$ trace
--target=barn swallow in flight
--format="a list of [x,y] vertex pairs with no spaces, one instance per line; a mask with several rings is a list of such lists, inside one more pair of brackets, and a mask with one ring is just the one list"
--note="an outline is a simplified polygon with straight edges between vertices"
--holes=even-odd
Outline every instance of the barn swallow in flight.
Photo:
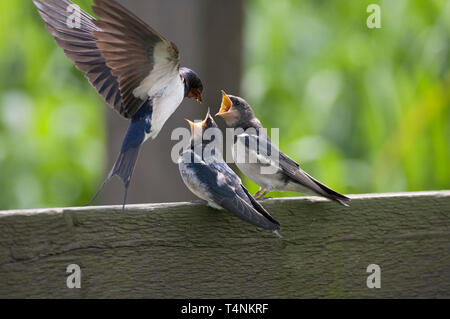
[[[258,199],[264,199],[264,196],[270,191],[291,191],[322,196],[337,202],[347,207],[349,198],[336,192],[318,181],[305,172],[300,168],[299,164],[280,151],[272,142],[260,122],[256,117],[250,105],[243,99],[239,97],[228,95],[222,91],[222,102],[221,107],[217,115],[223,118],[227,126],[236,129],[242,129],[236,133],[232,150],[233,159],[240,170],[251,180],[261,187],[254,196]],[[262,168],[272,168],[269,173]],[[239,150],[245,150],[239,155]],[[254,161],[246,160],[251,158],[255,159]]]
[[[258,227],[269,230],[279,237],[278,230],[280,229],[280,225],[251,195],[243,185],[240,179],[228,165],[224,161],[220,150],[212,144],[217,136],[221,136],[221,133],[213,134],[220,131],[209,112],[203,122],[195,123],[187,120],[190,125],[191,133],[190,146],[181,155],[178,161],[180,173],[185,184],[191,192],[208,203],[208,205],[216,209],[224,209],[243,220]],[[207,139],[204,133],[208,130],[207,135],[214,137]]]
[[201,80],[194,71],[180,66],[179,52],[175,44],[170,42],[136,16],[113,0],[94,0],[93,10],[99,18],[98,20],[81,10],[73,12],[78,9],[68,0],[33,0],[48,30],[69,59],[73,61],[78,69],[85,73],[88,80],[111,108],[130,121],[118,158],[99,190],[91,201],[95,199],[106,183],[115,175],[120,176],[125,188],[123,207],[125,207],[127,192],[138,155],[140,146],[149,138],[155,139],[165,123],[186,97],[201,102],[203,87]]

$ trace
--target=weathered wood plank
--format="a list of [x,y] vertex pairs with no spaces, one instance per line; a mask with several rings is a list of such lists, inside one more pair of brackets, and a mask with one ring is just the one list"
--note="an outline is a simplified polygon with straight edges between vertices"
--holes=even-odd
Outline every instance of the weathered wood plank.
[[[174,297],[199,298],[234,297],[266,298],[345,297],[450,297],[450,231],[449,226],[450,204],[450,191],[393,194],[355,195],[349,209],[315,197],[293,198],[268,200],[263,204],[281,222],[283,239],[277,239],[268,232],[259,230],[223,212],[188,203],[129,206],[125,213],[118,207],[92,207],[0,212],[0,297],[47,297],[80,298],[145,297],[155,298]],[[66,266],[73,263],[80,265],[82,272],[82,289],[68,289],[66,285]],[[366,285],[366,267],[373,263],[381,266],[381,289],[368,289]]]

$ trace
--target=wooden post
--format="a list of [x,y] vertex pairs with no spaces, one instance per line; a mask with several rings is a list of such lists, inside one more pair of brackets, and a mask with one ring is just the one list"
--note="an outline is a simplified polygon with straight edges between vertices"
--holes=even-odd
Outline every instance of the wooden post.
[[[450,231],[449,227],[450,191],[361,195],[352,196],[351,207],[346,208],[317,197],[288,198],[268,200],[262,203],[282,224],[281,239],[247,224],[225,212],[187,203],[178,203],[129,206],[123,213],[120,206],[46,209],[0,212],[0,298],[26,297],[53,298],[140,298],[342,298],[450,298]],[[66,267],[74,263],[81,267],[81,289],[69,289],[66,285]],[[381,288],[369,289],[365,283],[369,274],[365,271],[371,263],[381,267]]]

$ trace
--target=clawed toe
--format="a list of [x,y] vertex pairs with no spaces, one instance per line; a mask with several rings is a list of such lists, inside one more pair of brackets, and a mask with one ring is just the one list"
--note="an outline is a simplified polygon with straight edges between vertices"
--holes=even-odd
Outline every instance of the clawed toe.
[[260,191],[257,192],[254,197],[255,197],[256,200],[261,201],[265,200],[271,198],[269,197],[265,197],[266,195],[269,191],[264,191],[263,193],[261,189]]

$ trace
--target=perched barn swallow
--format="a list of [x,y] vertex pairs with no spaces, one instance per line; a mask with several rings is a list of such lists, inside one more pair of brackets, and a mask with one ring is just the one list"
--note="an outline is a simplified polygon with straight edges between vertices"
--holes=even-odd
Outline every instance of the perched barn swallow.
[[[254,196],[258,199],[263,199],[266,194],[270,191],[291,191],[322,196],[337,202],[347,207],[349,198],[336,192],[318,181],[305,172],[300,168],[299,164],[280,151],[272,142],[260,122],[256,117],[250,105],[243,99],[239,97],[228,95],[222,91],[222,102],[221,107],[217,115],[223,118],[227,126],[236,129],[242,129],[236,135],[233,144],[232,152],[234,161],[240,170],[251,180],[261,187]],[[242,154],[237,155],[239,150],[243,150]],[[252,157],[255,161],[249,161]],[[269,171],[267,168],[273,168]]]
[[[190,191],[200,198],[206,201],[208,205],[216,209],[224,209],[243,220],[261,228],[269,230],[279,237],[278,230],[280,229],[280,225],[251,195],[243,185],[240,179],[228,165],[224,161],[220,150],[212,144],[219,134],[214,134],[212,130],[219,130],[209,112],[203,122],[195,123],[187,120],[191,128],[191,133],[190,146],[181,155],[178,160],[180,173],[184,182]],[[216,137],[207,140],[206,135]],[[207,130],[210,131],[204,135]]]
[[155,139],[165,123],[186,97],[200,102],[203,89],[202,82],[194,71],[180,66],[179,52],[175,44],[170,42],[121,5],[112,0],[94,0],[93,10],[99,18],[98,20],[76,7],[68,0],[33,0],[48,30],[69,59],[73,61],[78,69],[84,72],[89,81],[110,107],[130,121],[119,156],[99,190],[94,196],[93,201],[107,182],[115,175],[120,176],[125,188],[123,207],[125,206],[128,189],[139,151],[140,146],[149,138]]

